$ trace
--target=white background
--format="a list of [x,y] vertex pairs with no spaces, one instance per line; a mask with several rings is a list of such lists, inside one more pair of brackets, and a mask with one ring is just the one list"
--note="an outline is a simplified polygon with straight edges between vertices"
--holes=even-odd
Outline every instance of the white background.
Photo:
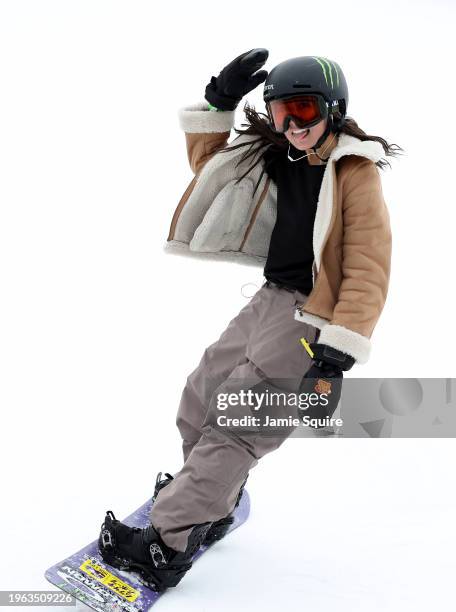
[[[177,108],[201,100],[209,77],[242,52],[261,45],[271,50],[266,68],[296,55],[321,55],[340,62],[350,87],[349,113],[365,131],[401,145],[406,153],[381,175],[394,233],[393,267],[388,301],[374,335],[371,361],[353,371],[353,377],[454,377],[454,172],[453,167],[454,41],[455,5],[449,1],[339,2],[190,2],[0,0],[0,400],[1,418],[0,589],[44,589],[43,570],[96,537],[107,508],[123,518],[150,496],[157,470],[176,471],[180,468],[180,442],[173,422],[183,384],[207,345],[214,341],[246,302],[240,288],[247,283],[262,284],[261,269],[167,256],[162,250],[173,211],[191,176],[177,119]],[[165,595],[160,610],[271,610],[352,611],[453,609],[455,484],[453,440],[298,440],[265,458],[251,475],[252,516],[246,525],[197,563],[179,588]],[[247,98],[263,111],[260,87]]]

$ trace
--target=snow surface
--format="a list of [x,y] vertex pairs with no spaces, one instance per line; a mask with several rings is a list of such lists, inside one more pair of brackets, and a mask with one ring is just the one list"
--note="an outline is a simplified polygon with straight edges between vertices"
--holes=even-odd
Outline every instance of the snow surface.
[[[425,612],[433,607],[448,611],[453,596],[456,499],[454,481],[454,443],[450,440],[308,440],[289,440],[280,451],[263,459],[262,465],[252,471],[249,489],[252,500],[252,513],[247,523],[215,546],[198,561],[177,588],[168,592],[157,605],[157,610],[169,611],[234,610],[310,610],[320,612],[336,609],[341,612],[400,610]],[[114,495],[93,490],[88,504],[82,497],[74,499],[65,512],[74,523],[69,534],[63,530],[70,520],[56,509],[38,515],[18,507],[13,526],[23,526],[16,534],[7,534],[6,547],[10,561],[2,568],[2,586],[10,588],[47,588],[42,575],[43,568],[70,552],[96,533],[101,513],[96,506],[123,506],[119,495],[116,504],[111,503]],[[27,545],[27,534],[33,531],[33,554],[29,555],[25,571],[21,549]]]

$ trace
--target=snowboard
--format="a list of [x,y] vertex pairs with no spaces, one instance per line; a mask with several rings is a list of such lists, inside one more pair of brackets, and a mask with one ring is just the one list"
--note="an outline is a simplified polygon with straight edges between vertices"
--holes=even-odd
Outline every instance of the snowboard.
[[[153,606],[163,593],[156,593],[142,583],[140,577],[136,573],[117,569],[104,562],[98,550],[98,540],[95,541],[48,569],[45,573],[46,579],[51,583],[91,608],[99,612],[145,612]],[[121,522],[133,527],[146,527],[149,523],[149,517],[152,505],[152,498]],[[250,501],[248,492],[244,489],[240,502],[234,513],[235,520],[230,526],[228,533],[239,527],[247,520],[250,510]],[[215,543],[208,546],[202,546],[193,558],[193,562],[208,550]],[[185,576],[183,581],[179,586],[185,583]]]

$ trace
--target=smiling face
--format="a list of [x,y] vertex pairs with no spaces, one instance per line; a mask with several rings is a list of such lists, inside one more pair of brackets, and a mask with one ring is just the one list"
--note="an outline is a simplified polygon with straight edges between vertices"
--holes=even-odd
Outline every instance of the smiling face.
[[312,148],[317,143],[319,139],[325,131],[327,122],[327,118],[308,129],[299,129],[295,122],[291,119],[285,135],[289,142],[298,150],[306,150]]

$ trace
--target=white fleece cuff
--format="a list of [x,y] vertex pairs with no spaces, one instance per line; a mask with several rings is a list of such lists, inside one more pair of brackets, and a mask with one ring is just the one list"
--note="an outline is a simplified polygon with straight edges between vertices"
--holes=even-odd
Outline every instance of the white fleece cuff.
[[186,106],[180,109],[178,113],[180,126],[186,133],[216,133],[230,131],[234,125],[235,111],[212,111],[208,110],[208,102],[204,101],[195,104]]
[[339,325],[327,324],[322,329],[317,343],[325,344],[352,356],[358,364],[362,364],[367,362],[370,356],[371,344],[370,339],[358,333]]

